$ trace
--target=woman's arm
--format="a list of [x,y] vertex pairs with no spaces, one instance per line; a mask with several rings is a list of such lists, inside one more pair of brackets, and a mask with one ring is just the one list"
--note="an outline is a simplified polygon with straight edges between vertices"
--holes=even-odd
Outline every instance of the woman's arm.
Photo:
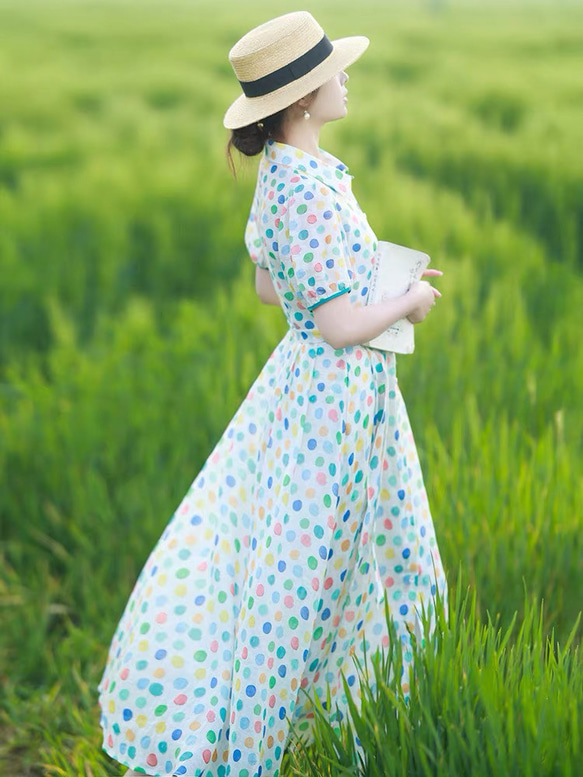
[[[411,322],[416,323],[423,320],[435,302],[435,298],[442,294],[426,281],[414,281],[407,292],[400,297],[385,299],[377,303],[362,306],[358,304],[352,305],[346,293],[340,295],[325,302],[313,309],[313,314],[316,325],[325,340],[335,348],[341,348],[364,343],[379,335],[398,320],[412,315]],[[438,269],[425,270],[424,275],[443,275]]]
[[273,285],[269,270],[262,268],[257,265],[256,268],[256,291],[259,297],[264,304],[280,305],[281,303],[280,299]]
[[361,344],[379,335],[395,322],[411,313],[417,304],[414,296],[410,291],[397,298],[385,299],[378,303],[362,306],[353,304],[349,301],[347,292],[321,304],[315,308],[313,314],[316,325],[323,338],[335,348],[343,348],[348,346]]

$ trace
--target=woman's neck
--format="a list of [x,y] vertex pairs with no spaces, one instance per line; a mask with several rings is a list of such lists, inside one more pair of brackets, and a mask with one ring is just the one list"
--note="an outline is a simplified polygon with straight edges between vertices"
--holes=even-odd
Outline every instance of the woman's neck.
[[310,121],[308,120],[303,123],[297,122],[288,126],[273,139],[298,148],[319,159],[323,159],[320,153],[319,142],[319,128],[310,125]]

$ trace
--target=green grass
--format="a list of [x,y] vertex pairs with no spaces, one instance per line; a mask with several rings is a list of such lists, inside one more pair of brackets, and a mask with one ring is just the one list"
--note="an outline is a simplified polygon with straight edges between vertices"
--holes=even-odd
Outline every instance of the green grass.
[[412,636],[415,678],[407,705],[398,679],[403,662],[402,649],[385,604],[385,614],[392,639],[389,649],[367,657],[362,663],[355,658],[362,700],[360,707],[352,702],[348,719],[327,713],[334,708],[328,696],[324,703],[314,696],[315,723],[311,743],[294,732],[286,763],[290,775],[314,777],[360,775],[375,777],[436,774],[509,775],[535,773],[578,774],[583,766],[580,744],[580,702],[583,691],[583,674],[579,646],[572,650],[580,615],[563,647],[552,636],[543,637],[543,606],[538,613],[534,601],[525,601],[525,619],[518,625],[516,615],[504,630],[489,618],[485,625],[477,619],[476,589],[463,591],[461,565],[452,609],[448,620],[438,593],[436,605],[437,627],[431,634],[429,620],[423,617],[424,635],[421,645]]
[[[242,32],[266,19],[264,2],[241,7],[197,2],[0,1],[0,73],[0,139],[0,683],[0,774],[117,775],[123,770],[102,751],[96,690],[110,638],[136,577],[171,515],[287,326],[279,308],[260,305],[254,291],[254,269],[242,244],[257,160],[245,164],[234,182],[225,163],[222,113],[239,92],[226,53]],[[378,237],[424,249],[445,275],[435,282],[444,295],[417,331],[415,354],[399,358],[397,370],[414,431],[452,597],[450,620],[416,659],[419,683],[406,710],[385,663],[377,668],[380,681],[353,722],[368,756],[357,772],[349,727],[334,728],[321,716],[316,746],[286,755],[286,774],[573,775],[583,772],[583,674],[581,666],[583,361],[580,339],[583,302],[583,164],[579,138],[582,121],[583,11],[577,4],[403,3],[318,1],[309,6],[331,38],[360,33],[370,36],[371,48],[349,71],[350,106],[347,118],[323,128],[320,143],[350,165],[356,195]],[[291,10],[276,0],[267,16]]]

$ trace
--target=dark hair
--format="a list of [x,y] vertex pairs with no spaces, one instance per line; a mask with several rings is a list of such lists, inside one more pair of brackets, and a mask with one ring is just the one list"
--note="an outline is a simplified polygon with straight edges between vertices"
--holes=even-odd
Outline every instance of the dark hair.
[[[262,151],[268,138],[279,135],[282,127],[285,114],[289,106],[277,112],[243,127],[231,130],[231,134],[227,144],[226,151],[227,160],[234,177],[236,178],[236,173],[231,152],[232,147],[236,148],[241,154],[250,157],[257,155]],[[311,102],[315,97],[320,87],[307,94]]]

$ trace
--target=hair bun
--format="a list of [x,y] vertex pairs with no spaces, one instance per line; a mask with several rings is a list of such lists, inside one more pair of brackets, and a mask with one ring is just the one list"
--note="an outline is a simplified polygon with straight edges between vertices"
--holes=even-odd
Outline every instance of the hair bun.
[[232,145],[238,150],[246,156],[254,156],[261,152],[268,136],[267,132],[263,123],[256,122],[244,127],[232,130]]

